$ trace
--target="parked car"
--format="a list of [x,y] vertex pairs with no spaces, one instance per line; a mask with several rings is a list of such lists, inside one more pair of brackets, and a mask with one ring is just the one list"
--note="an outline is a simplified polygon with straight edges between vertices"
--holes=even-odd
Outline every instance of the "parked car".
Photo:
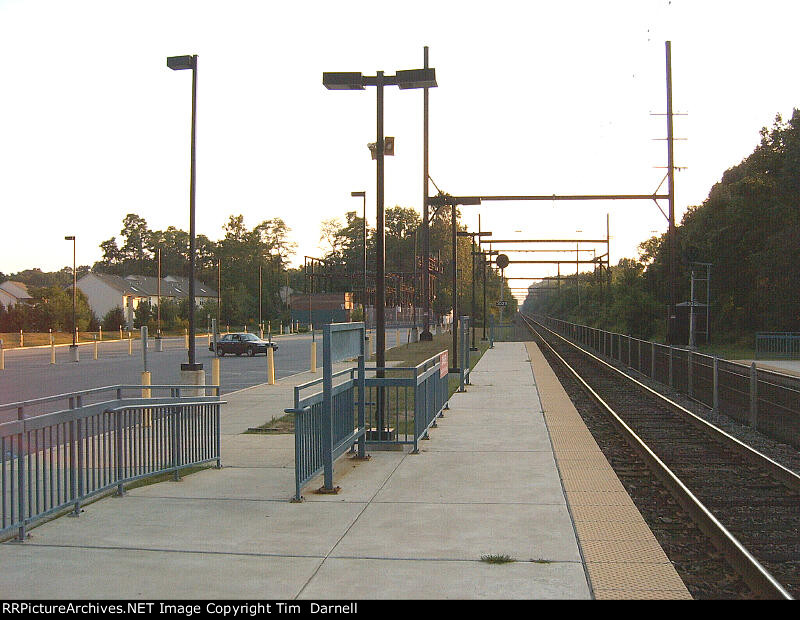
[[[267,349],[272,348],[275,352],[279,347],[273,342],[269,342],[260,338],[253,333],[229,333],[217,339],[216,346],[216,354],[221,357],[227,354],[234,354],[238,356],[245,354],[251,357],[257,354],[262,353],[266,355]],[[214,351],[214,344],[213,341],[209,346],[209,351]]]

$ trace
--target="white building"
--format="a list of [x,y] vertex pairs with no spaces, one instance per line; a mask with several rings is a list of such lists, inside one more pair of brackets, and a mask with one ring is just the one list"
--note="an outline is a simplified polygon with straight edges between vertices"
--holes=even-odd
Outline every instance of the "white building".
[[[114,275],[91,272],[77,281],[78,287],[86,296],[92,310],[101,319],[111,310],[117,307],[122,309],[127,329],[132,329],[134,313],[140,303],[147,302],[157,306],[159,298],[159,279],[151,276],[129,275],[124,278]],[[189,278],[175,276],[167,276],[161,280],[160,293],[161,299],[177,301],[188,297]],[[199,305],[210,299],[217,300],[217,292],[198,280],[195,280],[195,303]]]
[[7,310],[19,303],[28,303],[32,298],[27,289],[24,283],[8,280],[0,284],[0,302]]

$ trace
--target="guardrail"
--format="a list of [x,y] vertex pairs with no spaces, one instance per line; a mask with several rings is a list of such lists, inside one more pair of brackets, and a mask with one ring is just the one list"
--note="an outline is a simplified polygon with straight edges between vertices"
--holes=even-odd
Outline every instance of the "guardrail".
[[687,349],[657,343],[545,316],[533,316],[534,319],[566,337],[591,349],[598,354],[614,360],[652,379],[670,387],[739,422],[744,423],[774,439],[800,448],[800,379],[789,375],[757,368],[755,364],[747,365],[703,354]]
[[506,323],[496,323],[493,316],[489,318],[490,335],[490,347],[493,348],[496,341],[499,342],[509,341],[513,339],[514,331],[514,324],[510,322]]
[[[388,445],[412,445],[412,453],[418,453],[420,440],[427,438],[429,428],[435,425],[449,399],[448,388],[448,355],[443,351],[431,357],[414,367],[368,368],[367,372],[376,375],[365,379],[366,401],[366,419],[370,432],[367,439],[372,443]],[[379,378],[380,370],[387,376]]]
[[800,359],[800,333],[775,333],[758,332],[755,338],[755,360],[765,355],[775,359]]
[[[18,540],[24,541],[27,527],[47,517],[72,507],[72,514],[77,516],[83,503],[90,498],[115,488],[119,494],[124,493],[124,484],[140,479],[172,472],[177,478],[181,469],[213,461],[220,467],[220,405],[224,403],[216,397],[118,399],[86,405],[81,403],[81,395],[113,389],[118,394],[130,386],[114,386],[35,400],[48,401],[67,397],[71,408],[29,417],[24,414],[24,403],[12,403],[1,408],[19,405],[19,419],[0,424],[0,501],[2,513],[0,536],[16,530]],[[149,386],[179,392],[197,386]]]
[[[294,387],[294,408],[285,411],[294,414],[295,454],[295,501],[301,501],[301,488],[322,471],[330,470],[332,476],[333,462],[353,446],[364,434],[364,414],[362,401],[356,402],[356,388],[359,381],[356,376],[357,368],[350,368],[330,375],[332,380],[347,377],[331,387],[330,412],[325,406],[325,390],[303,395],[305,391],[323,384],[322,378]],[[332,483],[326,488],[333,490]]]
[[138,397],[146,398],[155,393],[162,392],[170,398],[182,398],[190,395],[194,397],[199,391],[204,394],[199,398],[209,398],[208,392],[218,399],[220,395],[220,385],[182,385],[168,384],[158,385],[120,384],[89,389],[3,404],[0,404],[0,423],[22,419],[23,416],[28,418],[65,409],[72,409],[90,406],[99,407],[112,405],[116,401],[127,400]]
[[336,492],[331,483],[333,462],[341,455],[359,445],[359,456],[365,457],[366,443],[388,445],[413,445],[413,452],[418,452],[418,442],[427,436],[428,429],[434,425],[448,401],[448,372],[446,352],[440,352],[414,367],[356,367],[332,373],[330,385],[330,414],[324,405],[327,390],[322,378],[295,387],[294,408],[285,411],[294,414],[295,428],[295,501],[301,501],[301,489],[321,472],[325,471],[326,481],[321,491]]

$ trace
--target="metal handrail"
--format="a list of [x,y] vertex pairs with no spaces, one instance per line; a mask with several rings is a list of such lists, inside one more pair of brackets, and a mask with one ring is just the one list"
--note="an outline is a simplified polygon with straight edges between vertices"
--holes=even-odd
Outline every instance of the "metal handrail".
[[144,385],[138,384],[117,384],[119,385],[104,386],[71,392],[10,403],[0,404],[0,410],[18,409],[20,407],[26,407],[37,404],[59,400],[66,400],[99,393],[106,391],[132,390],[151,389],[149,390],[166,389],[212,389],[217,391],[217,396],[219,396],[220,385],[169,384]]

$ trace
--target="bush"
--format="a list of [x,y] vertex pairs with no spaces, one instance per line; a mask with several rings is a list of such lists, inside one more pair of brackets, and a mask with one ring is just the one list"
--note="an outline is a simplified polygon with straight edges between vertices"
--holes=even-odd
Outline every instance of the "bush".
[[125,324],[124,314],[121,307],[117,306],[106,313],[102,320],[102,326],[104,329],[109,331],[118,329],[120,325],[124,326]]

